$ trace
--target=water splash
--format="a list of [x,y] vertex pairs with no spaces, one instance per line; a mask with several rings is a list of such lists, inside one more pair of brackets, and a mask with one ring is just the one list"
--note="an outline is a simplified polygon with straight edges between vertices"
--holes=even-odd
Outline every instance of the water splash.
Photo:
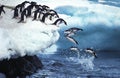
[[67,58],[68,61],[73,62],[76,64],[80,64],[83,69],[87,71],[94,70],[94,65],[93,60],[94,62],[94,57],[93,56],[91,57],[87,57],[83,56],[79,58],[73,57],[71,57]]

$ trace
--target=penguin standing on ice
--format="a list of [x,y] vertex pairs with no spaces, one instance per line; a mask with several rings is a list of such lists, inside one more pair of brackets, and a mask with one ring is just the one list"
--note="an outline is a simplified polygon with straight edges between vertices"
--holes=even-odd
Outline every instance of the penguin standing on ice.
[[28,8],[26,8],[22,11],[21,16],[21,18],[19,22],[17,23],[24,22],[25,22],[26,18],[27,18]]
[[23,5],[19,4],[13,9],[14,11],[13,19],[14,18],[20,17],[19,16],[20,10],[22,6]]
[[50,8],[50,7],[46,5],[44,5],[40,6],[44,9],[49,10]]
[[24,10],[25,6],[25,4],[30,3],[29,1],[25,1],[21,3],[20,12],[22,12]]
[[51,21],[52,19],[52,17],[57,18],[59,18],[59,16],[56,11],[52,10],[48,10],[49,13],[53,14],[50,18]]
[[96,59],[97,57],[97,56],[94,50],[90,48],[86,48],[85,51],[86,52],[92,54]]
[[35,12],[34,10],[34,14],[33,21],[38,19],[39,17],[40,19],[41,9],[40,7],[39,10],[38,8]]
[[4,7],[6,6],[2,5],[0,7],[0,17],[3,11],[4,14],[5,12]]
[[51,16],[51,14],[49,13],[45,13],[42,18],[41,21],[41,22],[45,23],[46,18],[49,16]]
[[13,18],[17,18],[19,15],[18,8],[16,7],[12,10],[14,10],[14,13]]
[[28,10],[27,17],[30,17],[32,13],[32,9],[36,6],[37,3],[35,2],[31,2],[29,6],[27,8]]
[[65,23],[63,24],[67,25],[67,22],[61,18],[59,18],[51,25],[57,25],[57,26],[61,23]]

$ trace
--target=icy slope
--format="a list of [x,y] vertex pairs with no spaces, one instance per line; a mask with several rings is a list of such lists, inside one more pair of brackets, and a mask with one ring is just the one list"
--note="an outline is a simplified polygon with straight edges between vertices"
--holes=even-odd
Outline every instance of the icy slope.
[[3,16],[1,17],[0,18],[0,58],[1,60],[6,58],[10,59],[12,55],[12,57],[19,56],[31,55],[39,53],[44,52],[45,49],[49,47],[56,42],[59,38],[58,27],[54,25],[47,25],[43,23],[42,23],[39,21],[32,21],[32,18],[28,18],[26,23],[16,23],[21,19],[12,19],[13,15],[13,11],[10,10],[5,8],[6,13],[1,15]]

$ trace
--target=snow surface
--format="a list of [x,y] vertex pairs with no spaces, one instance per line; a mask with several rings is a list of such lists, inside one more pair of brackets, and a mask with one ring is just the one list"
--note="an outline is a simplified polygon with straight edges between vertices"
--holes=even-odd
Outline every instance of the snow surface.
[[[33,55],[39,53],[44,52],[46,48],[48,48],[54,44],[59,38],[59,32],[58,34],[59,27],[58,27],[54,25],[48,25],[39,21],[32,21],[32,18],[28,18],[26,23],[16,23],[21,19],[12,19],[13,15],[13,11],[10,10],[5,8],[6,13],[1,15],[3,16],[0,19],[0,57],[1,61],[3,59],[7,59],[5,58],[10,59],[11,57],[15,58],[13,57],[18,56]],[[11,0],[7,0],[7,3],[6,0],[0,0],[1,4],[3,4],[7,5],[8,2],[9,6],[15,6],[14,2],[15,3],[18,3],[20,0],[13,0],[15,1]],[[13,50],[8,50],[11,49]],[[24,0],[21,0],[22,1]]]

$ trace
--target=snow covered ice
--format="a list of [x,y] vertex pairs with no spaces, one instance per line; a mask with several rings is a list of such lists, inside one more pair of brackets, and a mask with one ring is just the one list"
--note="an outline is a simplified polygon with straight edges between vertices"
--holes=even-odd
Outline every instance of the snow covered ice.
[[[15,56],[19,56],[32,55],[39,53],[44,52],[45,49],[49,47],[56,42],[59,38],[59,34],[58,32],[59,28],[57,26],[53,25],[47,25],[39,21],[32,21],[32,18],[28,18],[26,23],[16,23],[21,19],[12,19],[13,15],[13,11],[10,10],[12,9],[7,9],[5,8],[6,13],[1,15],[3,16],[0,19],[0,59],[4,59],[6,58],[8,59]],[[13,6],[17,5],[17,1],[15,1],[16,4],[12,1],[10,1],[9,6]],[[4,4],[4,2],[7,2],[2,0],[0,2],[4,1],[3,2],[2,4]],[[13,4],[11,3],[12,2],[13,2]],[[13,50],[8,50],[11,49]]]

